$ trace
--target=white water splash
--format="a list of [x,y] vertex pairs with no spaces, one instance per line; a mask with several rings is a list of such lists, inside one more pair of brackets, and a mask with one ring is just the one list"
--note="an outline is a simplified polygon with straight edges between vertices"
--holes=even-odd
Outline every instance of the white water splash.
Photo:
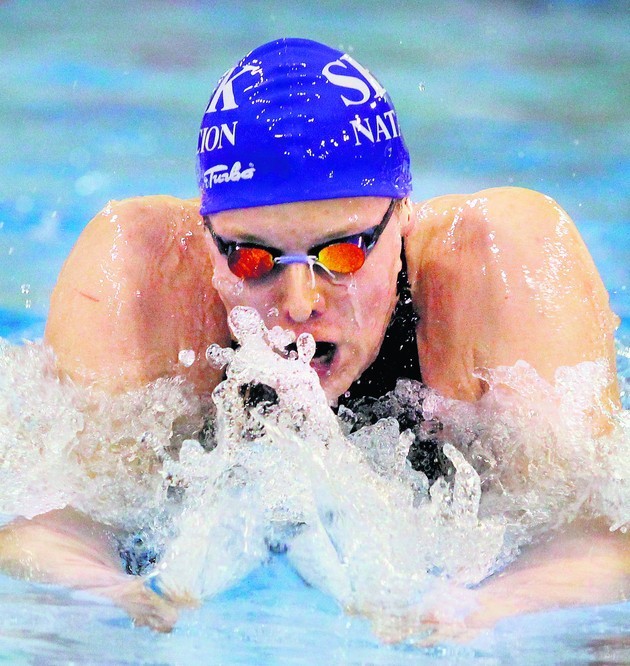
[[267,330],[255,311],[237,307],[228,321],[241,346],[237,351],[211,346],[206,357],[226,366],[226,379],[215,389],[216,423],[204,428],[205,405],[179,380],[159,380],[145,389],[113,397],[57,379],[51,354],[37,345],[0,348],[0,513],[30,516],[69,504],[104,522],[130,530],[151,528],[157,543],[166,544],[158,569],[162,585],[171,595],[202,598],[229,587],[269,557],[269,550],[283,550],[304,579],[330,593],[346,608],[371,615],[396,615],[422,606],[429,590],[440,590],[444,584],[474,585],[515,557],[522,545],[580,515],[603,516],[614,530],[628,526],[630,428],[627,411],[619,414],[617,428],[607,437],[595,439],[586,424],[585,408],[605,377],[605,367],[594,362],[559,370],[554,387],[542,381],[526,363],[481,373],[491,389],[476,405],[450,400],[407,380],[384,404],[397,417],[397,405],[412,401],[427,419],[442,423],[435,436],[453,470],[430,486],[427,476],[411,468],[407,456],[413,434],[401,433],[395,418],[384,418],[349,435],[329,406],[310,363],[315,345],[310,335],[299,336],[294,353],[284,352],[295,336],[278,328]]

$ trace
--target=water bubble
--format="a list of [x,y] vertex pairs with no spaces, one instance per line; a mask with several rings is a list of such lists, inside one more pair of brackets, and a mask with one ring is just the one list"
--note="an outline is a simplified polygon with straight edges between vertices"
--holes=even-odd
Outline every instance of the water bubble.
[[418,85],[418,88],[420,92],[424,92],[425,90],[425,86],[424,82],[420,82]]
[[26,299],[25,302],[25,307],[26,309],[30,309],[32,305],[32,303],[31,299]]
[[228,314],[228,324],[230,329],[237,340],[242,343],[247,339],[260,337],[267,330],[261,317],[257,311],[252,308],[241,306],[237,306]]
[[26,284],[26,283],[21,285],[21,293],[25,295],[30,293],[30,284]]
[[267,315],[270,318],[277,318],[279,315],[279,311],[277,307],[273,307],[268,310]]
[[279,326],[274,326],[268,333],[268,338],[273,347],[278,350],[284,350],[289,345],[294,342],[296,337],[294,332],[283,328]]
[[8,255],[13,255],[14,251],[14,247],[9,247],[8,251]]
[[206,351],[206,359],[210,364],[218,369],[222,368],[229,363],[230,363],[234,355],[234,350],[227,348],[223,348],[216,343],[209,346]]
[[316,346],[313,336],[307,333],[303,333],[297,338],[296,345],[298,353],[298,358],[305,363],[309,363],[315,354]]
[[191,367],[195,360],[196,356],[194,350],[190,349],[183,349],[179,351],[178,358],[179,362],[186,367]]

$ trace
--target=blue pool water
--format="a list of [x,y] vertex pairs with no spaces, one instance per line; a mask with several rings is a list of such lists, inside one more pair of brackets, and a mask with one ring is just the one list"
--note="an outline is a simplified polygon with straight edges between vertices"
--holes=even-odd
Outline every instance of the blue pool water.
[[[15,341],[41,338],[51,290],[62,262],[84,225],[109,200],[139,194],[168,193],[183,197],[195,196],[194,152],[198,124],[212,85],[230,64],[255,45],[282,35],[311,37],[349,51],[380,77],[395,100],[412,157],[416,200],[439,194],[509,184],[539,189],[558,199],[578,224],[610,292],[613,309],[623,318],[618,338],[628,344],[630,333],[630,250],[628,77],[630,20],[624,2],[397,2],[248,2],[52,1],[47,4],[24,0],[0,3],[0,286],[0,336]],[[423,650],[378,645],[364,620],[346,617],[326,595],[305,586],[280,556],[240,585],[185,616],[173,635],[160,636],[132,627],[121,611],[86,596],[0,577],[0,663],[231,663],[254,664],[299,663],[369,664],[476,663],[630,663],[630,604],[567,610],[508,620],[470,645]]]

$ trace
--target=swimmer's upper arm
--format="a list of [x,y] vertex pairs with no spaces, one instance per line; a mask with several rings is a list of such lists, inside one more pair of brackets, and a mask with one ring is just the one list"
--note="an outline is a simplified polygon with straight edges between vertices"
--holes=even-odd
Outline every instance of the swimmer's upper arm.
[[614,331],[619,319],[609,310],[608,296],[594,264],[572,221],[554,200],[534,191],[511,187],[486,190],[473,195],[451,195],[430,200],[417,206],[414,226],[405,242],[414,303],[419,312],[418,346],[423,378],[431,386],[452,397],[474,401],[484,392],[483,382],[472,375],[476,367],[492,368],[524,360],[534,367],[541,376],[552,382],[557,367],[605,358],[610,364],[610,382],[603,397],[612,405],[618,402],[615,368]]
[[[109,390],[123,390],[143,384],[162,376],[184,375],[193,381],[199,390],[211,390],[220,378],[219,371],[209,367],[205,359],[205,348],[214,341],[224,345],[229,342],[225,310],[212,283],[213,270],[202,220],[198,214],[198,202],[181,200],[167,196],[151,196],[111,202],[88,224],[65,262],[52,295],[45,339],[54,348],[61,371],[83,382],[94,382]],[[190,369],[177,360],[180,349],[195,351],[195,361]]]

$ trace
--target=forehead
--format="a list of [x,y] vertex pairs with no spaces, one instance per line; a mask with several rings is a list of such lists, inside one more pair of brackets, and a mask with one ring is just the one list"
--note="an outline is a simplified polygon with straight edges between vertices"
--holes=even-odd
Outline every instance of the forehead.
[[311,246],[329,239],[345,236],[360,232],[379,223],[387,209],[390,200],[382,197],[353,197],[318,201],[298,202],[225,211],[211,216],[213,228],[217,234],[231,240],[258,242],[266,245],[283,248]]

